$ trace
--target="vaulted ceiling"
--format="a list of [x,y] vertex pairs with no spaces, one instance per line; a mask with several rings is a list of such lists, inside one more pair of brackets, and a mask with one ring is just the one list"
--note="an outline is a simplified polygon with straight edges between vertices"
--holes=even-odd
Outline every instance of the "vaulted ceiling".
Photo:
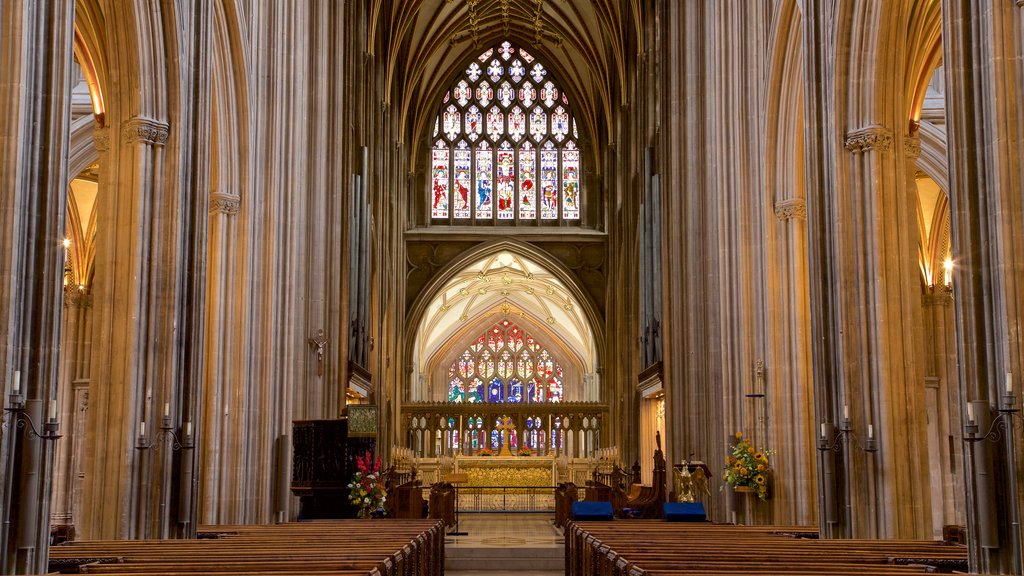
[[369,46],[375,57],[387,59],[386,93],[408,133],[402,136],[412,142],[433,124],[435,108],[422,103],[437,101],[467,61],[492,44],[507,39],[527,49],[548,67],[574,104],[581,131],[596,138],[608,132],[599,125],[599,119],[612,117],[610,113],[628,96],[619,89],[635,56],[635,46],[642,45],[641,16],[646,4],[639,0],[376,0],[372,5]]

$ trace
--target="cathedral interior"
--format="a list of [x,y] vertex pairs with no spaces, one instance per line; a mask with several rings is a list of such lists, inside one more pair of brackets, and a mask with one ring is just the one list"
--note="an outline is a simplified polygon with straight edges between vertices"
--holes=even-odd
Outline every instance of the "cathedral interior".
[[[1021,395],[1024,370],[1024,0],[8,0],[0,6],[0,260],[0,373],[4,380],[2,533],[3,573],[45,573],[51,526],[71,526],[77,539],[191,538],[198,525],[277,523],[300,517],[300,501],[292,492],[294,422],[363,416],[382,460],[411,459],[427,483],[475,465],[490,484],[581,482],[601,461],[640,466],[641,480],[651,482],[655,449],[670,463],[704,462],[710,470],[707,512],[711,521],[817,526],[823,538],[938,539],[949,526],[964,526],[972,572],[1021,574]],[[749,502],[721,474],[738,434],[772,461],[764,500]]]

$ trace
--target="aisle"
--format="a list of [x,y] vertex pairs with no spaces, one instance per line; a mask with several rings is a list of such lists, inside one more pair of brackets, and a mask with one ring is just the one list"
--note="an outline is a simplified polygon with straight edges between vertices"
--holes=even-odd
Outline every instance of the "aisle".
[[460,514],[460,532],[466,532],[464,536],[446,536],[446,575],[451,576],[529,576],[552,576],[564,574],[564,542],[561,532],[552,525],[553,514],[496,513]]

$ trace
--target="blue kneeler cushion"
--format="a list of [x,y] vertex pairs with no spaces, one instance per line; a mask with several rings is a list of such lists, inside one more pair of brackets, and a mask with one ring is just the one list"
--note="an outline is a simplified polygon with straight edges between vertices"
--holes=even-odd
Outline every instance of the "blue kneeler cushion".
[[703,504],[698,502],[690,503],[681,503],[665,502],[664,509],[665,520],[669,522],[705,522],[707,519],[705,510]]
[[585,501],[581,502],[573,502],[572,507],[572,519],[579,521],[609,521],[613,520],[613,510],[610,502],[596,502]]

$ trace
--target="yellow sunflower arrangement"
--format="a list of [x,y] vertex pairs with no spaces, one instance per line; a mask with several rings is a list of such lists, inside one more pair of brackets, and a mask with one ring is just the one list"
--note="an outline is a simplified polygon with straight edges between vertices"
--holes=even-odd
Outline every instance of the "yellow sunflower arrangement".
[[754,490],[760,500],[766,500],[768,495],[767,478],[770,467],[767,451],[757,450],[743,436],[742,432],[736,432],[731,454],[726,456],[726,466],[723,473],[723,481],[734,487],[748,487]]

